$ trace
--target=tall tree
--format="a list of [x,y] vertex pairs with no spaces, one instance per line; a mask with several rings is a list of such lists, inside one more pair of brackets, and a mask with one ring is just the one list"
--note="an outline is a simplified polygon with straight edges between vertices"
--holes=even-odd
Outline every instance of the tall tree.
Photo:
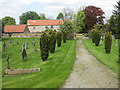
[[2,18],[2,32],[4,32],[4,29],[5,25],[15,25],[16,23],[14,18],[9,16],[5,16],[7,17]]
[[23,14],[19,17],[20,19],[20,24],[27,24],[27,20],[36,20],[40,19],[40,17],[36,12],[32,11],[27,11],[29,12],[21,13]]
[[96,24],[98,21],[98,23],[103,25],[104,23],[103,19],[106,18],[102,15],[104,15],[104,13],[101,8],[93,6],[87,6],[85,9],[85,24],[88,30],[89,29],[93,28],[94,24]]
[[44,14],[40,14],[40,20],[46,20],[45,14],[43,13]]
[[59,13],[56,19],[60,19],[59,20],[64,18],[63,15],[63,13]]
[[65,20],[73,19],[74,16],[73,9],[69,8],[64,8],[62,11],[63,15]]
[[80,32],[84,30],[85,28],[85,22],[84,24],[85,16],[84,6],[83,9],[80,8],[77,13],[77,18],[78,24],[79,28],[78,26],[79,32]]

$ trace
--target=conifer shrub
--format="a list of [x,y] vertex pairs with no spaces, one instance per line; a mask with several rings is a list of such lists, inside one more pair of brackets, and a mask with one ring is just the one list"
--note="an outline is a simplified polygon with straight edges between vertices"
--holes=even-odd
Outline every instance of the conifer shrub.
[[99,30],[95,30],[93,36],[94,34],[94,42],[96,46],[99,46],[99,44],[101,36],[101,31]]
[[67,38],[67,34],[66,30],[63,30],[62,35],[63,33],[63,43],[65,43]]
[[49,36],[44,32],[41,33],[40,41],[40,45],[41,57],[43,61],[47,60],[47,59],[49,56]]
[[106,32],[105,35],[105,49],[106,53],[110,53],[111,50],[112,38],[111,32]]
[[93,29],[92,32],[92,43],[94,43],[94,41],[95,33],[94,35],[95,29]]
[[50,38],[49,45],[49,49],[52,54],[53,53],[55,52],[56,40],[56,32],[51,30],[49,32]]
[[60,47],[61,46],[62,36],[61,32],[59,32],[61,31],[57,32],[57,46]]

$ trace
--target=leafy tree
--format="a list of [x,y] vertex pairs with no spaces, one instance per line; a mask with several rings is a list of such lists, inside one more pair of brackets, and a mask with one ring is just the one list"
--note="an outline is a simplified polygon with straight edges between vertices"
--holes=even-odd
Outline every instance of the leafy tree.
[[59,13],[56,19],[63,19],[64,17],[63,18],[63,13]]
[[74,32],[77,33],[79,31],[78,26],[77,16],[78,15],[74,14],[73,24]]
[[78,28],[79,32],[82,32],[85,28],[85,22],[84,24],[85,15],[84,6],[82,10],[81,7],[77,13]]
[[68,8],[64,8],[62,11],[64,18],[64,20],[68,20],[73,19],[74,15],[73,10],[72,9],[67,7]]
[[46,20],[45,14],[43,13],[44,14],[40,14],[40,20]]
[[103,19],[106,18],[102,15],[104,15],[104,13],[101,8],[93,6],[89,6],[85,8],[85,21],[84,21],[86,26],[86,30],[87,28],[88,30],[92,28],[94,25],[95,24],[98,22],[98,23],[103,25],[104,23]]
[[65,31],[64,29],[62,33],[63,35],[63,43],[66,43],[67,35],[66,29]]
[[21,13],[23,14],[19,17],[20,19],[20,24],[27,24],[27,20],[36,20],[40,19],[40,17],[36,12],[32,11],[27,11],[29,12]]
[[61,31],[57,32],[57,46],[60,47],[61,46],[62,36],[61,32],[59,32]]
[[9,16],[5,16],[7,17],[2,18],[2,32],[4,32],[4,29],[5,25],[15,25],[16,23],[14,18]]

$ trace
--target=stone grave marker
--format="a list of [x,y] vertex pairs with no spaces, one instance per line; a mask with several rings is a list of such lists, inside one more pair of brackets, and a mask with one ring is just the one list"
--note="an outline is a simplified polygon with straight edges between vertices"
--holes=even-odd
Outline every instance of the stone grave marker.
[[37,52],[37,48],[35,46],[34,51]]
[[9,56],[7,54],[7,69],[10,69],[9,64]]
[[116,48],[118,45],[118,38],[116,41]]
[[6,50],[6,45],[4,41],[3,48],[4,53]]
[[22,57],[23,61],[25,61],[27,57],[26,51],[25,48],[25,44],[23,44],[22,49]]
[[26,44],[26,49],[28,49],[28,41]]

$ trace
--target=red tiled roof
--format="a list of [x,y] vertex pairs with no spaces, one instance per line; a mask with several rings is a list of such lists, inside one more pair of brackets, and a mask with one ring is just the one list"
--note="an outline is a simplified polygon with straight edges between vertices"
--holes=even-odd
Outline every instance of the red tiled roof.
[[4,32],[24,32],[26,25],[6,25],[4,29]]
[[[62,21],[64,20],[27,20],[27,24],[28,26],[37,25],[44,25],[42,26],[47,25],[57,25],[65,23]],[[71,20],[70,20],[71,22],[73,21]]]

